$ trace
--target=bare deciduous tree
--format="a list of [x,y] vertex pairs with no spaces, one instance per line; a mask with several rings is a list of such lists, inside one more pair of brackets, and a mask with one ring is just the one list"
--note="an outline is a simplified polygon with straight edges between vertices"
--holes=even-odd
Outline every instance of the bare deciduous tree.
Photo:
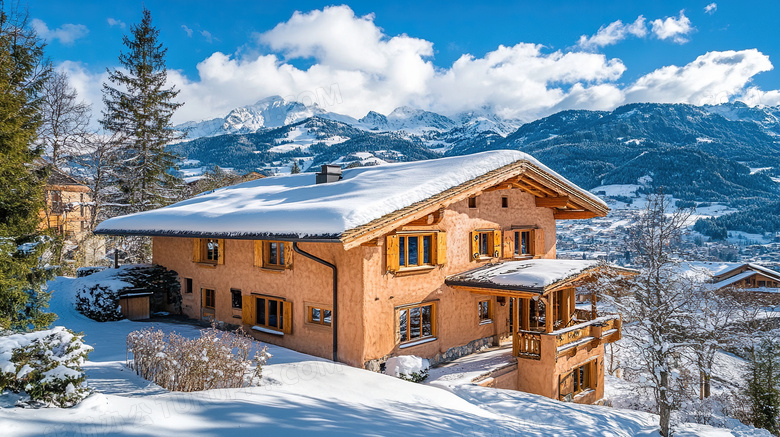
[[39,141],[43,144],[45,152],[50,154],[54,167],[61,168],[65,161],[70,155],[79,151],[86,136],[91,115],[90,106],[84,102],[78,101],[78,96],[76,90],[70,86],[67,74],[62,72],[56,72],[44,83],[41,103],[42,115],[42,122],[39,132]]

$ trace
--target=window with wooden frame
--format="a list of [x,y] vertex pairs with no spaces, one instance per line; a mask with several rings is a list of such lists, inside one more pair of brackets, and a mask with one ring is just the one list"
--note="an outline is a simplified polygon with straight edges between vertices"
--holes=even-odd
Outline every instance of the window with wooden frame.
[[476,230],[476,231],[471,232],[470,242],[471,240],[471,259],[474,260],[489,258],[500,257],[501,254],[502,238],[500,230]]
[[255,241],[255,266],[276,270],[291,269],[293,265],[293,256],[292,243],[279,241],[265,240]]
[[185,293],[192,293],[193,291],[193,279],[191,278],[184,278],[184,289]]
[[237,289],[232,289],[230,290],[231,296],[231,305],[233,309],[241,309],[242,307],[242,299],[241,290]]
[[504,243],[503,252],[505,258],[520,258],[541,257],[545,254],[544,241],[544,234],[543,229],[529,228],[525,229],[515,229],[504,232]]
[[330,307],[320,306],[307,306],[307,322],[309,323],[322,325],[327,326],[331,326],[332,320],[332,311]]
[[477,208],[477,200],[476,196],[470,196],[468,199],[468,207],[472,209]]
[[419,270],[427,266],[441,265],[446,263],[446,232],[402,232],[386,236],[387,271],[392,272],[410,271]]
[[203,288],[202,291],[202,304],[203,308],[210,309],[215,309],[215,289],[207,289]]
[[279,298],[267,296],[242,296],[242,319],[243,323],[249,325],[281,332],[287,334],[292,333],[292,302]]
[[582,364],[574,368],[568,373],[560,377],[559,388],[559,395],[561,399],[565,399],[595,388],[597,365],[598,361],[594,359],[588,362]]
[[219,265],[224,264],[224,239],[214,239],[206,238],[204,239],[194,239],[193,257],[193,261],[199,263]]
[[436,334],[436,306],[435,302],[429,302],[401,307],[396,309],[398,323],[396,332],[397,342],[402,344],[430,338],[435,338]]
[[484,324],[492,322],[492,300],[483,300],[478,302],[478,310],[479,324]]

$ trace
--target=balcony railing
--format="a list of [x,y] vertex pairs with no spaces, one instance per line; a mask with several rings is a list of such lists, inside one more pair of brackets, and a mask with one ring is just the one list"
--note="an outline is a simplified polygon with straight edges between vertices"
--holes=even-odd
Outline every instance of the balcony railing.
[[533,331],[517,331],[515,349],[517,356],[526,358],[541,359],[543,354],[550,352],[556,357],[565,353],[575,353],[581,347],[589,344],[596,346],[601,343],[609,343],[619,339],[621,330],[621,318],[615,315],[601,317],[548,333]]

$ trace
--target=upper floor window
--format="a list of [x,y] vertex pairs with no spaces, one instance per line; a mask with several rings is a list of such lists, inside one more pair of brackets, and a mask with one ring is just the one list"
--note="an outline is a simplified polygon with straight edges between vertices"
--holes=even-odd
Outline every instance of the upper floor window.
[[224,239],[217,239],[207,238],[205,239],[194,239],[194,246],[193,261],[195,262],[211,264],[224,264]]
[[477,208],[477,201],[476,196],[470,196],[468,199],[468,207],[471,208]]
[[328,326],[331,326],[332,320],[332,311],[329,307],[319,306],[309,306],[307,309],[307,321],[310,323]]
[[531,231],[516,231],[514,235],[515,239],[514,251],[514,255],[517,256],[528,255],[532,254],[531,249]]
[[278,270],[287,269],[292,268],[292,244],[289,242],[264,240],[255,242],[255,265],[261,267]]
[[436,232],[424,233],[400,233],[387,236],[386,240],[387,270],[391,272],[401,271],[405,269],[411,269],[428,266],[440,265],[446,262],[446,232]]
[[509,198],[505,196],[501,198],[501,204],[502,208],[508,208],[509,204],[508,199]]
[[478,260],[476,259],[499,257],[501,253],[501,230],[479,230],[471,232],[471,256],[472,260]]
[[504,232],[504,258],[510,258],[542,257],[545,253],[543,228],[528,228],[526,229],[517,229]]

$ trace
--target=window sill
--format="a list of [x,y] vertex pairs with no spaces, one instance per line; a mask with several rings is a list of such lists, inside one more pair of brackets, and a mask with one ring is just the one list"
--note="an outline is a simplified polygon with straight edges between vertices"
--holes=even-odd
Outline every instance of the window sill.
[[492,324],[493,322],[493,320],[491,319],[486,319],[488,320],[483,320],[479,322],[480,327],[482,325]]
[[198,267],[207,268],[215,268],[219,265],[217,263],[205,262],[197,262],[195,263]]
[[524,254],[522,255],[515,255],[511,258],[513,259],[518,260],[523,260],[534,259],[534,255],[530,254]]
[[422,274],[434,270],[437,266],[429,265],[423,265],[425,266],[409,267],[400,269],[393,274],[396,276],[402,276],[407,275]]
[[277,267],[257,266],[261,271],[275,273],[282,273],[289,269],[282,267]]
[[332,329],[332,325],[321,324],[319,323],[306,321],[305,324],[307,327],[316,330],[331,331]]
[[595,390],[591,388],[586,389],[576,393],[574,393],[572,398],[573,400],[577,400],[581,399],[594,392]]
[[402,344],[399,347],[399,349],[403,349],[423,344],[435,341],[437,340],[437,337],[430,337],[422,339]]
[[260,332],[274,335],[283,336],[285,335],[282,331],[278,331],[271,329],[255,325],[250,329]]

